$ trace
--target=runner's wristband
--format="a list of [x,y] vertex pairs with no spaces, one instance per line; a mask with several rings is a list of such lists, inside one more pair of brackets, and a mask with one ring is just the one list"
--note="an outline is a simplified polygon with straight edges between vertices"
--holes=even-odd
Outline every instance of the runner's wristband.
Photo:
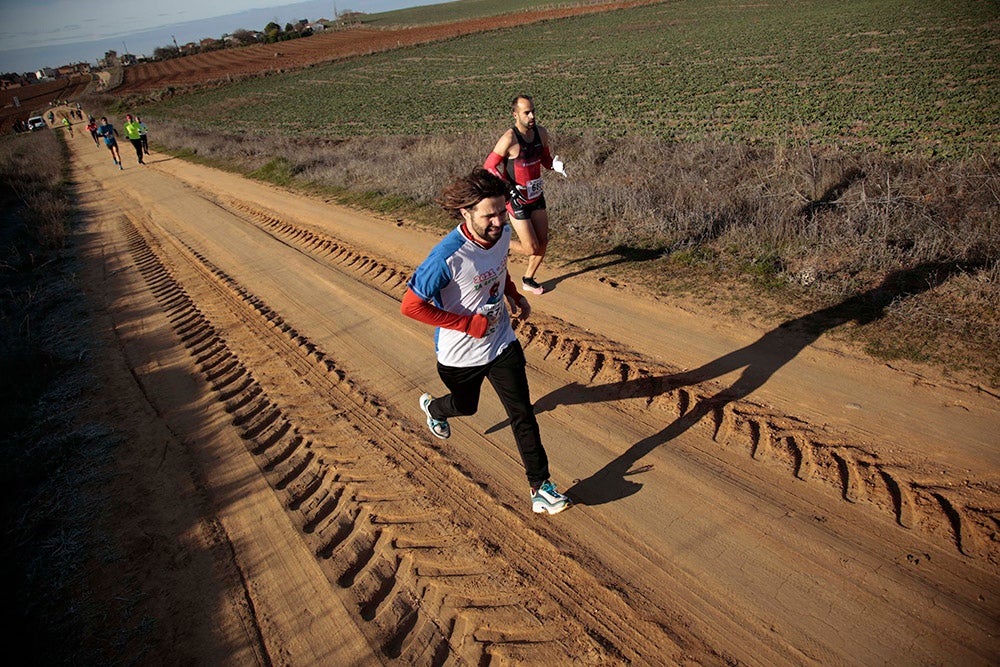
[[551,170],[553,165],[553,159],[550,152],[548,146],[544,146],[543,151],[541,157],[541,164],[548,169]]

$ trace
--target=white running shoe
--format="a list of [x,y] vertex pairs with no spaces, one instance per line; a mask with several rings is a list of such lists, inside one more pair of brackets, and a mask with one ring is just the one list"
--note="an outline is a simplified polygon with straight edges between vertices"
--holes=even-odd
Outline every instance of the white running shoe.
[[558,513],[569,507],[571,503],[570,499],[556,490],[556,486],[550,481],[546,480],[537,489],[532,492],[532,510],[536,513],[541,513],[546,512],[551,515]]
[[447,421],[434,419],[429,412],[429,406],[433,398],[432,394],[424,393],[419,400],[420,407],[426,416],[428,428],[435,437],[442,439],[448,439],[450,436],[450,427]]

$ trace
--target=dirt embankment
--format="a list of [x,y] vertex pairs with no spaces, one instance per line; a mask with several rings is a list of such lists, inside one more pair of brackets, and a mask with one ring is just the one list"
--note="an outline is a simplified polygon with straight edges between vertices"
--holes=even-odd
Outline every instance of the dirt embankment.
[[[479,415],[454,422],[452,439],[440,442],[428,434],[416,401],[422,391],[443,392],[434,367],[431,330],[398,314],[406,278],[439,236],[408,223],[383,220],[156,154],[141,168],[123,145],[124,172],[88,137],[71,140],[83,214],[87,289],[104,307],[108,340],[94,412],[113,420],[126,443],[112,488],[120,508],[108,519],[127,554],[122,563],[95,570],[96,591],[133,600],[128,612],[158,619],[142,640],[162,661],[449,665],[547,661],[559,664],[802,664],[818,662],[988,665],[999,655],[1000,455],[995,446],[1000,400],[929,374],[892,369],[789,326],[762,331],[656,299],[592,273],[550,263],[544,271],[549,292],[533,299],[533,316],[517,325],[554,479],[577,505],[556,517],[532,515],[520,466],[501,408],[486,386]],[[119,596],[121,567],[135,574],[144,595]]]

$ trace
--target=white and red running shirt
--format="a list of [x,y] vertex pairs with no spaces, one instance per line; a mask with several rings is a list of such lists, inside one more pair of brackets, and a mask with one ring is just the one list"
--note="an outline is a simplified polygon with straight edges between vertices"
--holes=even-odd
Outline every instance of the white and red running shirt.
[[460,315],[485,314],[491,321],[484,336],[477,339],[461,331],[439,327],[435,331],[436,360],[445,366],[460,367],[480,366],[491,362],[511,343],[516,340],[504,298],[505,287],[507,283],[507,261],[511,232],[509,225],[505,225],[500,239],[490,247],[484,247],[467,236],[460,225],[435,246],[406,284],[421,299],[429,301],[442,310]]

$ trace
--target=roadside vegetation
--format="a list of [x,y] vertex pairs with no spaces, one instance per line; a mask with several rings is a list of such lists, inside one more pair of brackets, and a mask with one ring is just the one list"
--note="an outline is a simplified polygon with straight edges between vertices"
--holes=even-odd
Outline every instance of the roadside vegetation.
[[553,225],[550,255],[565,261],[570,272],[600,270],[610,276],[769,326],[846,303],[826,329],[847,335],[879,357],[933,363],[1000,387],[1000,59],[994,35],[1000,20],[987,5],[950,0],[941,3],[865,0],[746,6],[713,1],[664,3],[453,39],[144,103],[141,99],[117,100],[118,110],[139,110],[150,125],[154,142],[176,153],[391,214],[446,224],[434,211],[433,198],[450,177],[481,163],[509,120],[508,99],[516,92],[529,92],[571,177],[548,176],[546,184]]
[[[138,621],[122,621],[116,637],[93,637],[89,631],[107,621],[109,609],[96,600],[86,578],[94,558],[114,561],[109,542],[97,524],[109,499],[102,497],[103,488],[112,473],[112,458],[118,443],[110,426],[81,421],[82,408],[93,379],[88,374],[89,351],[95,343],[90,328],[90,308],[75,275],[79,268],[72,249],[73,200],[67,174],[68,154],[60,132],[44,131],[0,138],[0,329],[0,446],[3,458],[2,488],[3,572],[10,616],[9,632],[20,652],[40,664],[101,664],[119,649],[116,640],[125,638]],[[101,657],[90,650],[101,645]]]

